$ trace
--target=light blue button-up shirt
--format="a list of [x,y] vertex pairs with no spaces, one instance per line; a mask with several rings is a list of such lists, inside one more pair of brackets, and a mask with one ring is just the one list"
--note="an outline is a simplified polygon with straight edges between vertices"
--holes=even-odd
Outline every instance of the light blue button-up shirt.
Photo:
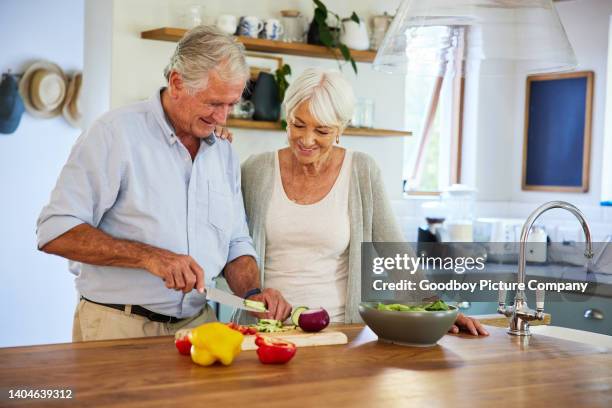
[[[240,185],[240,163],[230,143],[212,135],[204,139],[193,162],[188,151],[177,138],[167,120],[161,104],[159,91],[151,99],[111,111],[99,119],[77,140],[53,190],[49,204],[43,208],[38,221],[37,235],[39,248],[79,224],[87,223],[116,238],[141,242],[177,253],[191,255],[205,271],[205,285],[211,286],[226,264],[242,255],[256,256],[248,231]],[[205,297],[194,290],[187,294],[166,288],[162,279],[142,269],[90,265],[83,263],[73,263],[70,268],[77,276],[75,280],[78,292],[86,298],[103,303],[140,305],[155,312],[182,318],[195,315],[205,303]]]

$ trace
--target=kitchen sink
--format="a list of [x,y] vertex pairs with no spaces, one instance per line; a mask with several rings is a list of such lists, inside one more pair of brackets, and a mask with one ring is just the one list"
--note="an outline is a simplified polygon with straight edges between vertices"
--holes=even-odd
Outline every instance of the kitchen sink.
[[612,349],[612,336],[580,330],[556,326],[544,325],[535,326],[535,325],[529,328],[532,334],[536,336],[542,335],[576,342],[601,347],[606,347]]

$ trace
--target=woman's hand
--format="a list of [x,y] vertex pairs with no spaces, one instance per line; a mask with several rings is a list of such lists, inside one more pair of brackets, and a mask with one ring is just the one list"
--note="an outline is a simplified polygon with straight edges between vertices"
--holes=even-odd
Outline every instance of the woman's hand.
[[215,135],[221,139],[226,139],[231,143],[233,140],[233,134],[228,128],[220,126],[216,126],[214,131]]
[[473,318],[466,316],[461,313],[458,313],[456,320],[454,324],[448,331],[455,334],[461,331],[465,331],[475,336],[483,335],[485,336],[490,335],[479,321]]

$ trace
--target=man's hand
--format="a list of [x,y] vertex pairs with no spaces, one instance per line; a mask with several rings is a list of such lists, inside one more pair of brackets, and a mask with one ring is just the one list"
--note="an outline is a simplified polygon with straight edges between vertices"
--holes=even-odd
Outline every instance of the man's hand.
[[453,326],[449,330],[450,333],[458,334],[461,331],[459,330],[466,331],[475,336],[483,335],[485,336],[490,335],[483,326],[478,320],[466,316],[461,313],[458,313],[456,320]]
[[287,302],[279,291],[271,288],[265,288],[261,294],[254,295],[248,298],[250,300],[254,300],[262,302],[266,305],[268,312],[266,313],[259,313],[253,314],[259,318],[273,319],[283,321],[287,319],[290,315],[293,307]]
[[178,290],[182,290],[185,294],[195,288],[198,292],[203,293],[204,287],[204,271],[193,258],[187,255],[180,255],[163,249],[159,249],[152,253],[150,257],[145,261],[146,269],[153,274],[163,279],[167,288]]
[[214,131],[216,136],[220,138],[221,139],[226,139],[231,143],[233,140],[233,134],[228,128],[220,126],[216,126]]

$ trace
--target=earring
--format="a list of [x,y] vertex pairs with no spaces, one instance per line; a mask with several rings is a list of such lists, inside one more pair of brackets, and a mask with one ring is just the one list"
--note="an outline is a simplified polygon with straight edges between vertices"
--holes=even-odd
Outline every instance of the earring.
[[339,133],[336,137],[336,144],[339,144]]

